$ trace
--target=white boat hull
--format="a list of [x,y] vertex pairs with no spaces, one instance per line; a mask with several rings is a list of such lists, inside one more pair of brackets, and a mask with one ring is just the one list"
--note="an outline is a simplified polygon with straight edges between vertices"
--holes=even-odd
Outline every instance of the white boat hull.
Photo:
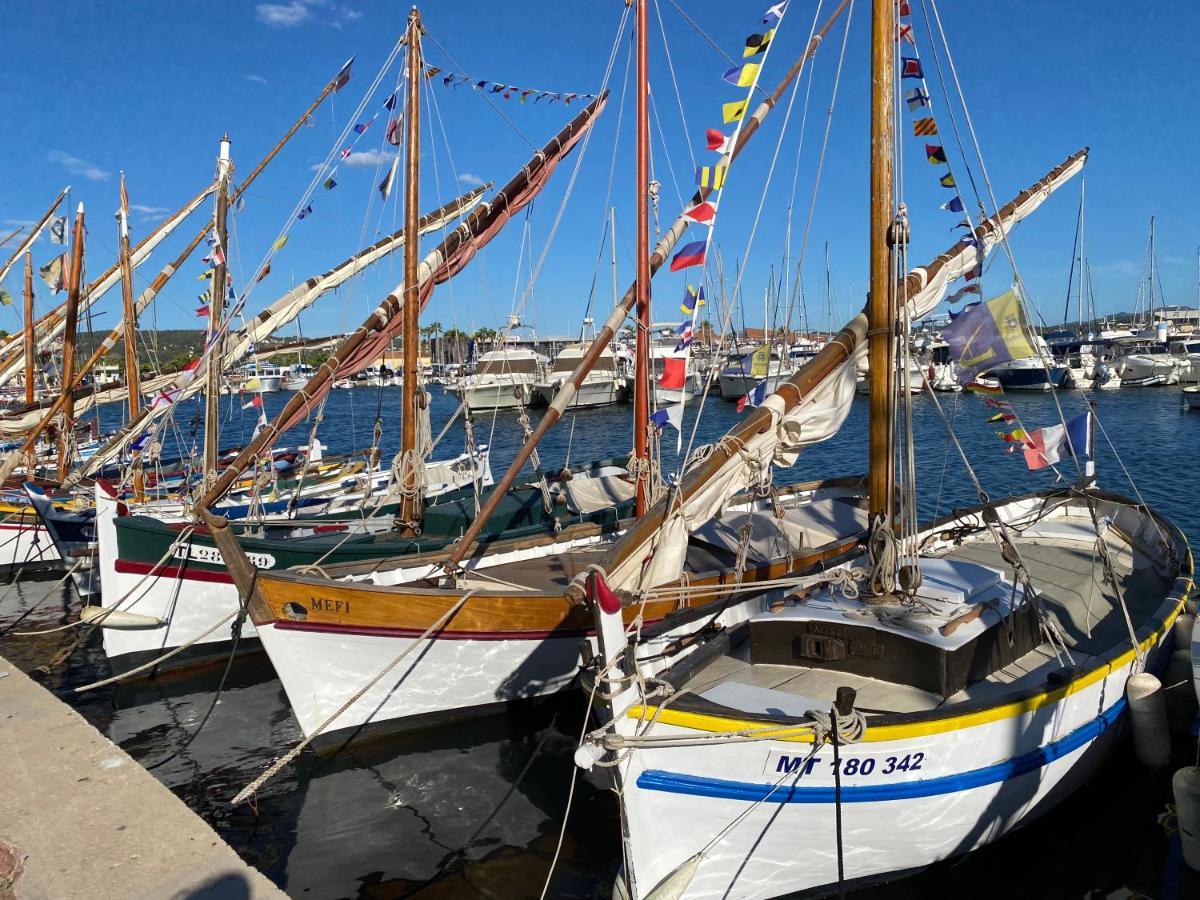
[[[201,637],[217,622],[239,609],[239,594],[227,572],[185,568],[179,562],[189,558],[189,547],[185,542],[154,572],[145,572],[145,566],[119,560],[115,522],[117,503],[97,488],[97,531],[102,607],[116,607],[123,611],[162,621],[161,627],[132,629],[103,628],[104,650],[115,668],[125,668],[146,657],[195,641],[197,647],[216,647],[231,640],[228,626]],[[455,459],[427,463],[427,496],[434,497],[471,483],[471,473],[465,454]],[[477,450],[476,474],[485,486],[493,483],[486,445]],[[242,638],[257,637],[253,624],[247,619],[242,630]],[[344,497],[346,507],[357,506],[362,495]],[[272,561],[251,559],[257,565],[270,569]],[[203,552],[220,554],[213,548],[203,547]]]
[[27,568],[49,568],[58,564],[61,558],[44,526],[40,522],[35,514],[25,516],[11,515],[8,520],[0,523],[0,575],[15,574]]
[[[566,409],[599,407],[613,405],[622,402],[624,393],[624,382],[616,379],[598,379],[594,380],[585,380]],[[561,382],[556,381],[537,385],[536,390],[542,401],[547,404],[552,403],[561,389]]]
[[513,382],[492,382],[478,385],[470,384],[460,385],[457,389],[458,396],[472,412],[494,410],[523,408],[529,405],[534,395],[533,385],[528,382]]

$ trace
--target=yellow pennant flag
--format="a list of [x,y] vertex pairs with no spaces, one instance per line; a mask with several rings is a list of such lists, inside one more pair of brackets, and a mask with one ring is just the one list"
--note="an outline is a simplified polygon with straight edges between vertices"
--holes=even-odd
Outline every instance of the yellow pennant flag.
[[254,377],[247,380],[243,385],[243,389],[248,391],[253,390],[260,390],[262,385],[261,381],[258,377]]
[[285,235],[277,240],[273,245],[272,249],[275,251],[281,250],[287,243],[289,238]]
[[749,102],[748,100],[741,100],[728,103],[722,104],[722,110],[723,122],[727,124],[737,121],[743,118]]

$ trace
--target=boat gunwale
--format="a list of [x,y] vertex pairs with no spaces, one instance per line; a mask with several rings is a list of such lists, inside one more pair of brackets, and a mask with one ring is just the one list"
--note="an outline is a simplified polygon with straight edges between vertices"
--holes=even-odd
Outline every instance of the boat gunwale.
[[[872,743],[923,737],[1009,718],[1055,703],[1086,688],[1130,664],[1139,653],[1147,654],[1168,635],[1193,590],[1194,562],[1191,548],[1182,530],[1146,504],[1100,489],[1057,488],[1005,498],[1005,506],[1040,496],[1049,499],[1056,496],[1088,496],[1133,508],[1167,530],[1184,551],[1180,569],[1161,602],[1136,631],[1137,648],[1122,649],[1119,644],[1091,657],[1089,664],[1077,667],[1066,681],[1048,689],[1042,684],[990,699],[980,698],[918,711],[872,715],[862,741]],[[812,744],[814,737],[810,730],[799,734],[796,727],[812,724],[806,717],[757,713],[725,707],[690,692],[674,700],[669,708],[635,703],[624,715],[636,719],[654,719],[659,723],[713,733],[740,731],[778,724],[781,735],[759,735],[765,739]],[[973,507],[940,521],[942,525],[976,511]],[[669,668],[657,677],[669,680]],[[925,531],[935,531],[937,526],[931,525]]]

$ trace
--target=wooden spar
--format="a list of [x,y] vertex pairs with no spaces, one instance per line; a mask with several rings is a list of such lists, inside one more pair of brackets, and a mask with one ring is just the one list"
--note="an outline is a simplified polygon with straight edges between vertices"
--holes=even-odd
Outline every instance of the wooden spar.
[[[676,509],[691,500],[746,443],[775,426],[776,419],[769,408],[761,406],[752,409],[744,420],[716,445],[709,456],[684,474],[678,486],[635,523],[613,548],[600,565],[610,573],[643,548],[665,524],[669,506]],[[784,416],[792,411],[847,360],[867,334],[867,316],[861,311],[824,347],[777,389],[776,394],[784,400]],[[1030,198],[1052,191],[1060,177],[1088,155],[1085,148],[1072,155],[978,226],[974,232],[975,241],[982,247],[986,238],[996,234]],[[938,278],[943,268],[974,247],[960,240],[925,267],[908,273],[896,292],[899,297],[915,297]],[[582,587],[572,584],[571,593],[582,597]]]
[[[69,187],[65,187],[60,193],[31,230],[29,234],[0,269],[0,283],[7,276],[12,267],[22,254],[29,250],[40,234],[45,225],[57,209],[69,192]],[[4,243],[19,233],[20,228],[11,235],[5,239]]]
[[213,249],[215,264],[211,272],[208,343],[217,338],[216,346],[208,350],[206,372],[206,394],[203,465],[204,484],[208,485],[216,477],[219,442],[221,383],[225,334],[221,327],[227,291],[226,281],[228,245],[227,238],[227,218],[229,203],[228,187],[232,168],[229,137],[226,132],[220,142],[216,181],[217,191],[214,224],[215,243]]
[[70,386],[73,380],[76,330],[84,252],[84,207],[82,201],[78,207],[73,229],[69,277],[68,298],[66,304],[66,323],[63,335],[61,378],[64,402],[62,406],[63,414],[59,443],[57,477],[61,481],[65,476],[70,464],[70,450],[73,433],[74,403]]
[[[582,383],[633,307],[637,297],[637,283],[629,287],[612,313],[554,399],[518,452],[512,464],[492,490],[478,514],[450,552],[445,567],[450,572],[470,553],[478,536],[544,435],[560,418]],[[849,0],[843,0],[817,32],[774,90],[755,110],[750,119],[744,123],[734,147],[719,163],[726,166],[738,156],[808,60],[813,56],[831,27],[848,5]],[[681,214],[663,236],[647,262],[650,278],[659,270],[691,221]],[[700,186],[692,197],[692,205],[705,200],[712,192],[712,188]]]
[[[220,478],[196,504],[197,508],[206,508],[214,504],[259,454],[277,439],[281,424],[304,409],[310,397],[325,389],[341,365],[400,312],[401,302],[397,289],[382,300],[380,305],[356,331],[350,334],[318,370],[304,388],[293,395],[276,418],[259,433],[223,471]],[[593,101],[532,157],[490,201],[479,206],[427,256],[426,260],[444,261],[489,229],[500,229],[509,217],[510,199],[519,196],[530,184],[533,177],[549,159],[557,158],[563,146],[586,129],[608,100],[606,92]]]
[[648,99],[648,23],[647,0],[636,0],[637,69],[636,88],[636,262],[635,285],[637,315],[634,399],[634,439],[635,507],[637,517],[645,514],[648,503],[650,462],[648,427],[649,416],[650,338],[651,315],[650,300],[648,162],[649,128]]
[[[492,184],[488,183],[474,189],[421,218],[422,233],[442,227],[449,216],[458,216]],[[165,268],[150,286],[140,295],[136,305],[136,311],[139,317],[169,278],[183,263],[208,230],[207,226],[176,260]],[[312,286],[349,266],[353,266],[395,240],[403,233],[402,229],[385,237],[319,276],[312,277],[306,282]],[[93,456],[92,461],[102,460],[133,431],[141,428],[145,422],[145,412],[140,419],[126,424]],[[118,326],[107,336],[84,367],[89,368],[120,342],[123,334],[123,326]],[[250,329],[246,332],[253,340],[260,340],[257,331],[267,320],[261,311],[250,324]],[[48,425],[49,417],[55,415],[53,410],[46,413],[32,436],[25,439],[31,447],[37,434]],[[10,473],[17,463],[6,460],[0,468],[0,484]],[[85,474],[77,469],[68,479],[68,483],[76,483]],[[335,346],[339,339],[317,341],[322,347]],[[285,352],[285,348],[274,348],[273,352]],[[77,384],[81,377],[77,372],[76,379]],[[263,354],[257,354],[254,358],[262,358]]]
[[24,230],[26,226],[20,225],[16,227],[7,235],[0,240],[0,248],[1,248],[8,244],[12,239],[16,237]]
[[35,366],[35,356],[36,350],[33,335],[34,318],[33,267],[31,253],[26,250],[25,259],[24,302],[24,313],[25,399],[27,406],[36,403]]
[[[260,161],[257,165],[239,184],[230,201],[236,203],[253,182],[329,94],[337,89],[338,77],[334,76],[325,86],[318,96]],[[133,250],[134,257],[141,248],[154,238],[178,214],[178,210],[149,233]],[[208,232],[208,224],[190,242],[188,253],[181,254],[180,265]],[[113,275],[117,268],[115,264],[89,286],[89,293],[97,286]],[[61,314],[61,308],[56,308],[45,315],[38,325],[53,321],[56,315]],[[213,189],[210,185],[197,197],[180,208],[185,209]],[[48,212],[47,219],[70,188],[66,188]],[[0,345],[0,353],[8,353],[9,345]],[[344,72],[349,66],[349,61],[338,73]],[[0,271],[7,274],[7,267]]]
[[896,300],[891,241],[895,217],[893,172],[894,106],[894,47],[897,39],[894,14],[895,0],[874,0],[872,11],[872,81],[870,151],[871,156],[870,183],[868,339],[869,386],[869,463],[868,467],[869,519],[872,528],[891,528],[894,511],[894,399],[896,328]]
[[[129,228],[129,207],[124,173],[121,172],[120,196],[121,202],[119,232],[119,261],[122,279],[125,384],[128,402],[128,421],[135,421],[141,413],[141,396],[136,337],[137,327],[137,317],[133,292],[133,277]],[[144,482],[140,450],[134,449],[131,455],[132,483],[135,499],[144,496]]]
[[401,506],[395,521],[404,536],[419,534],[423,515],[417,470],[423,463],[418,457],[417,445],[418,405],[418,359],[420,340],[420,306],[418,276],[419,247],[420,88],[422,83],[421,36],[420,14],[415,5],[410,12],[407,30],[407,70],[405,198],[404,300],[401,453],[403,480]]

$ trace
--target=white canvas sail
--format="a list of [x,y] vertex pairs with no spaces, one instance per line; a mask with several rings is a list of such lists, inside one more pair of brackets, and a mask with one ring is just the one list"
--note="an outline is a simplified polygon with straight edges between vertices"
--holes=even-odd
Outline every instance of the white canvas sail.
[[[670,496],[670,508],[658,529],[633,530],[611,552],[607,572],[610,586],[635,592],[677,580],[686,554],[688,534],[720,513],[734,496],[759,484],[771,466],[790,467],[805,447],[826,440],[837,432],[847,416],[853,397],[857,363],[866,353],[867,317],[864,311],[855,317],[842,332],[845,358],[788,410],[786,396],[795,396],[809,366],[804,367],[759,407],[771,420],[745,440],[728,434],[714,449],[725,461],[700,484],[685,485],[688,489]],[[951,282],[969,273],[1014,226],[1040,206],[1049,195],[1083,168],[1088,151],[1079,152],[976,229],[974,239],[964,239],[927,267],[913,269],[901,283],[911,321],[928,315],[944,297]]]

